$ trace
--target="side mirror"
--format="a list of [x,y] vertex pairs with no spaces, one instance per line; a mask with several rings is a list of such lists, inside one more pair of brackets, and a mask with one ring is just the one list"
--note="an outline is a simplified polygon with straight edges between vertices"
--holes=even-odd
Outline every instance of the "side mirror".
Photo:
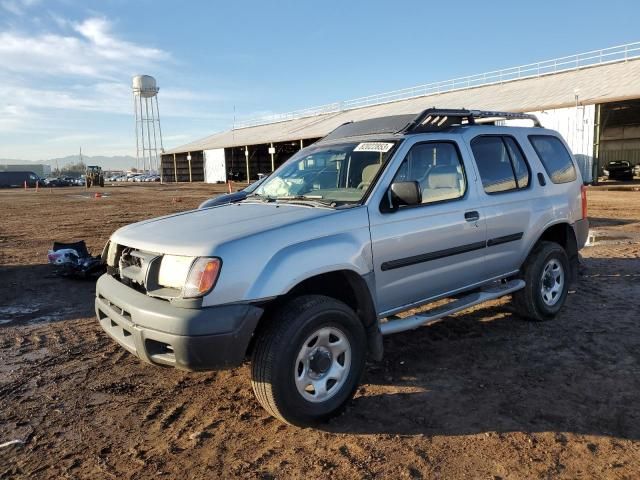
[[394,208],[404,205],[416,205],[421,203],[421,191],[419,183],[416,181],[408,181],[404,182],[395,182],[391,184],[390,189],[391,202]]

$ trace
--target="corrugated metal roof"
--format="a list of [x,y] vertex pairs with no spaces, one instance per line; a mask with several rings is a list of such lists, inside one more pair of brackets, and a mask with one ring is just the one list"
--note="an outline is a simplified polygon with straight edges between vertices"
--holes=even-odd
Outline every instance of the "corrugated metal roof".
[[343,123],[384,116],[417,113],[429,107],[450,108],[463,108],[504,111],[527,112],[574,106],[576,91],[581,104],[592,104],[640,98],[640,59],[623,62],[587,67],[583,69],[473,88],[459,90],[344,111],[221,132],[166,151],[167,154],[227,147],[262,144],[322,137]]

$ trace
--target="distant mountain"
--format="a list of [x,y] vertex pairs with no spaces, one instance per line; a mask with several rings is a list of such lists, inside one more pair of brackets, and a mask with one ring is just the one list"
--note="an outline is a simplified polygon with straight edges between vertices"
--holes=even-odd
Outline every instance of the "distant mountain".
[[[83,156],[83,162],[88,165],[97,165],[106,170],[127,170],[136,166],[136,158],[131,156]],[[65,157],[46,160],[37,160],[33,161],[10,159],[0,159],[0,164],[29,164],[29,163],[50,165],[53,168],[59,167],[60,168],[70,164],[76,163],[80,160],[78,155],[70,155]]]

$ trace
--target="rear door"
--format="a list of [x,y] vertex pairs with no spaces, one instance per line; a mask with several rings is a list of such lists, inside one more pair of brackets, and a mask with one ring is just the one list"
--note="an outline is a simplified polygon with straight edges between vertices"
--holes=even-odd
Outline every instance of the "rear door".
[[534,200],[531,170],[518,140],[513,135],[484,134],[473,137],[470,141],[470,147],[477,166],[480,178],[479,193],[486,217],[487,238],[486,269],[488,277],[500,276],[519,269],[522,256],[525,235],[529,229],[534,207]]
[[[475,171],[454,136],[429,140],[433,136],[422,136],[423,140],[414,139],[407,141],[381,179],[369,203],[369,209],[378,311],[380,315],[387,315],[407,307],[481,281],[484,277],[483,264],[486,236],[484,215],[477,201]],[[400,207],[392,212],[380,207],[388,200],[388,189],[393,181],[418,181],[422,191],[422,204],[412,206]]]

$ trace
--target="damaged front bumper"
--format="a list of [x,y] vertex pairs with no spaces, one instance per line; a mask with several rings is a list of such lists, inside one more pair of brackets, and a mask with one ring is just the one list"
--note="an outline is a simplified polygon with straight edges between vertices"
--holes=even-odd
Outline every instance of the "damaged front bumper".
[[229,368],[242,364],[251,338],[264,309],[248,304],[239,304],[197,308],[183,308],[174,306],[168,301],[150,297],[121,283],[106,273],[97,281],[95,304],[96,314],[102,328],[120,345],[144,361],[153,364],[193,371]]

